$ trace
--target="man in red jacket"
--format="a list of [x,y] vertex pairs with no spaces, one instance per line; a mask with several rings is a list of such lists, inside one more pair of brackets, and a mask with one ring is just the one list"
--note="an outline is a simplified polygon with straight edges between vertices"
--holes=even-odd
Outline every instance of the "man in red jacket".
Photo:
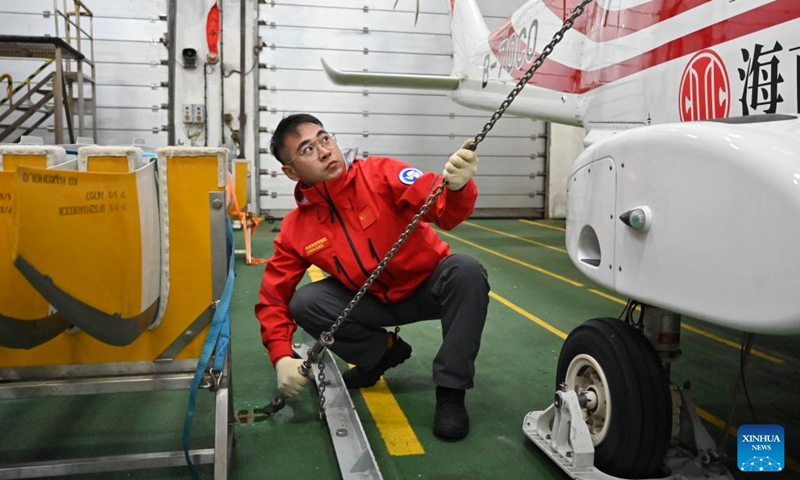
[[[464,404],[465,390],[473,387],[474,366],[487,313],[489,285],[487,272],[475,258],[462,254],[452,254],[427,221],[449,231],[472,214],[478,193],[473,179],[479,159],[473,151],[461,148],[449,158],[442,174],[426,173],[395,159],[381,156],[347,162],[335,139],[316,117],[303,113],[285,117],[276,128],[270,145],[274,156],[283,164],[282,171],[297,183],[294,194],[298,207],[285,217],[274,243],[275,251],[266,266],[255,311],[261,325],[262,339],[276,368],[278,387],[287,397],[299,394],[309,380],[298,372],[302,359],[294,358],[291,341],[298,324],[315,339],[328,330],[415,216],[433,189],[446,177],[448,184],[424,218],[340,326],[330,350],[355,367],[342,374],[348,388],[372,387],[387,370],[404,362],[411,354],[411,346],[386,328],[425,320],[441,319],[443,342],[433,362],[433,381],[436,385],[435,435],[457,441],[469,433],[469,418]],[[317,266],[329,275],[326,279],[295,289],[310,265]]]

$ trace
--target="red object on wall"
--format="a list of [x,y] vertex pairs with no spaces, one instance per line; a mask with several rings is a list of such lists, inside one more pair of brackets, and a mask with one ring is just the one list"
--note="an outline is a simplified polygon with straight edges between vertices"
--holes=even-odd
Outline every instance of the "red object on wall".
[[208,48],[207,62],[214,64],[218,61],[219,54],[220,20],[219,8],[215,2],[214,5],[209,9],[206,26],[206,33]]

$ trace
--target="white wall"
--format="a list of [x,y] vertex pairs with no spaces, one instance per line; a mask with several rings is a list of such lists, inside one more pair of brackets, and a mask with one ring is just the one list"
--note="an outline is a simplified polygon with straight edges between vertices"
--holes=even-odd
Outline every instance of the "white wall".
[[584,128],[555,124],[550,124],[550,136],[548,174],[548,204],[547,218],[566,218],[566,189],[570,165],[584,149],[583,144],[585,133]]
[[[421,0],[419,22],[414,26],[415,1],[403,0],[393,9],[394,2],[382,0],[334,0],[323,2],[312,0],[297,0],[292,2],[261,5],[259,15],[265,24],[258,32],[267,46],[261,51],[261,62],[268,67],[261,71],[260,122],[262,126],[260,168],[261,208],[277,217],[293,207],[292,182],[280,172],[280,166],[267,150],[272,131],[283,116],[297,112],[307,112],[318,116],[338,137],[342,146],[359,148],[360,154],[387,155],[402,159],[426,171],[440,171],[449,155],[481,130],[492,113],[468,109],[452,103],[442,91],[340,87],[331,83],[322,71],[320,57],[325,57],[337,70],[448,75],[452,69],[448,0]],[[482,162],[476,179],[480,193],[475,215],[502,215],[539,216],[544,214],[545,178],[534,174],[544,172],[547,142],[544,122],[504,116],[477,150]],[[481,0],[480,4],[490,28],[498,26],[519,6],[518,0]]]
[[[196,48],[199,66],[194,71],[175,64],[175,143],[192,143],[182,117],[184,104],[206,104],[206,126],[191,127],[198,145],[233,147],[231,128],[223,125],[223,113],[233,115],[232,129],[239,130],[239,81],[239,33],[243,27],[246,35],[244,157],[253,162],[251,183],[251,209],[279,216],[292,207],[292,185],[267,150],[271,132],[284,115],[302,110],[319,116],[338,136],[343,146],[358,148],[361,154],[393,155],[426,170],[439,171],[450,153],[481,130],[491,113],[466,109],[448,100],[444,92],[395,89],[361,89],[334,86],[323,73],[319,60],[323,56],[341,70],[449,75],[452,65],[447,0],[422,0],[418,25],[414,25],[414,0],[402,0],[394,10],[386,0],[351,0],[271,2],[259,5],[257,0],[222,0],[222,63],[208,66],[208,74],[204,76],[206,53],[205,27],[208,11],[215,0],[178,0],[174,43],[179,63],[183,48]],[[168,49],[160,40],[166,35],[168,0],[86,0],[95,15],[99,144],[128,144],[137,136],[154,148],[167,145]],[[481,165],[477,179],[481,193],[477,214],[563,217],[567,168],[581,148],[582,131],[554,125],[548,140],[544,123],[505,115],[480,147]],[[0,20],[4,34],[31,35],[54,34],[54,21],[41,13],[53,9],[53,0],[1,1]],[[498,26],[520,5],[518,0],[478,0],[490,30]],[[2,69],[21,79],[41,62],[27,59],[2,59]],[[239,17],[240,2],[245,2],[246,18],[242,28]],[[51,143],[53,134],[42,128],[38,133]],[[547,179],[535,174],[549,170]]]

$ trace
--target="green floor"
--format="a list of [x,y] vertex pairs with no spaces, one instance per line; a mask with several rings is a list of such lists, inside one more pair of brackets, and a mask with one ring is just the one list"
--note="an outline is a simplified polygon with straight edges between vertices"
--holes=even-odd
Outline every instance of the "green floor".
[[[435,438],[431,430],[434,402],[430,365],[442,335],[437,321],[403,327],[402,336],[415,347],[412,359],[387,374],[387,382],[425,451],[423,455],[391,456],[360,393],[352,395],[384,479],[435,479],[493,478],[567,479],[522,433],[522,419],[528,411],[545,409],[552,400],[556,362],[563,339],[529,319],[532,315],[565,333],[591,317],[619,316],[622,306],[589,290],[597,288],[578,272],[564,252],[564,232],[541,225],[563,226],[563,221],[528,223],[515,220],[474,220],[442,235],[454,251],[473,254],[487,266],[494,295],[477,365],[475,387],[466,398],[472,421],[471,435],[463,442],[449,443]],[[187,394],[184,390],[159,392],[1,401],[0,405],[3,433],[0,437],[0,456],[3,464],[66,458],[180,449]],[[237,441],[230,470],[232,479],[339,478],[339,473],[327,430],[318,420],[315,391],[308,389],[300,397],[291,400],[285,410],[267,422],[236,425]],[[760,337],[756,337],[755,349],[783,360],[778,364],[753,355],[747,370],[747,386],[759,423],[777,423],[785,427],[787,472],[761,475],[757,478],[800,478],[800,418],[795,407],[800,401],[800,388],[790,379],[800,368],[796,346],[798,337]],[[696,332],[701,331],[738,343],[740,334],[686,318],[682,341],[683,358],[672,368],[673,382],[691,381],[699,405],[713,421],[706,426],[715,439],[720,439],[723,431],[712,422],[726,418],[739,361],[739,350]],[[235,409],[247,409],[265,404],[276,394],[275,375],[262,345],[253,310],[263,267],[238,264],[232,313],[233,395]],[[193,447],[211,446],[213,437],[212,395],[201,391],[193,432]],[[116,479],[188,479],[185,468],[84,475],[79,478]],[[254,238],[255,255],[269,257],[276,225],[264,224]],[[744,398],[739,399],[733,425],[755,422]],[[546,274],[543,270],[583,284],[577,287]],[[211,466],[200,466],[201,478],[213,478]],[[727,451],[735,459],[735,439],[728,439]],[[750,478],[730,464],[734,478]]]

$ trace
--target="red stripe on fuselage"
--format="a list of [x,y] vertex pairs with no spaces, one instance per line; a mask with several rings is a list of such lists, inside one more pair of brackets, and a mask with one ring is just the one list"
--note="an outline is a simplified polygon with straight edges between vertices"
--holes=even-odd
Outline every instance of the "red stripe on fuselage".
[[[625,10],[606,10],[596,1],[587,5],[584,12],[574,23],[573,29],[582,33],[594,42],[602,42],[622,37],[654,25],[712,1],[713,0],[654,0]],[[556,15],[564,21],[582,0],[543,0],[544,5]]]
[[[628,76],[700,50],[707,48],[796,19],[800,18],[800,0],[778,0],[701,29],[613,65],[590,71],[576,69],[547,58],[537,72],[528,83],[540,87],[567,93],[581,94]],[[507,68],[509,57],[512,61],[517,56],[525,57],[527,45],[521,40],[510,56],[507,51],[505,60],[499,46],[514,33],[514,26],[508,21],[489,36],[490,47],[496,58],[507,65],[500,65],[517,80],[522,77],[533,62],[525,60],[519,68]]]

